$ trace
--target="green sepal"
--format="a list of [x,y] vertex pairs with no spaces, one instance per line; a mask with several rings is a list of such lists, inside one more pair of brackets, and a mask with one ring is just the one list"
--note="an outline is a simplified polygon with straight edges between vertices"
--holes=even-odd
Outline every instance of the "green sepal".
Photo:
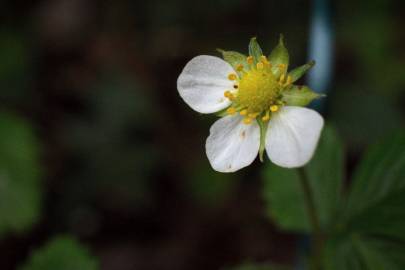
[[262,50],[256,39],[256,37],[252,37],[249,44],[249,55],[253,57],[254,63],[255,64],[259,62],[260,60],[260,58],[263,54]]
[[265,122],[258,118],[257,121],[258,124],[260,128],[260,141],[259,154],[259,158],[262,163],[264,161],[263,157],[265,148],[265,139],[268,127],[268,122]]
[[317,99],[326,96],[323,94],[319,94],[310,89],[309,87],[305,86],[300,86],[294,85],[289,88],[283,91],[282,94],[282,100],[289,106],[305,106],[307,105],[315,99]]
[[[249,65],[247,63],[247,56],[241,53],[234,51],[226,51],[218,48],[217,51],[221,53],[224,60],[230,64],[234,69],[236,71],[239,64],[243,65],[244,69],[248,69],[249,67]],[[237,73],[240,75],[238,71]]]
[[306,64],[301,66],[294,69],[288,73],[288,76],[291,76],[291,83],[295,82],[296,81],[302,77],[305,73],[315,65],[315,61],[312,60]]
[[285,65],[285,72],[288,68],[289,60],[289,56],[288,51],[284,45],[283,37],[284,36],[280,34],[279,42],[278,44],[272,51],[268,58],[272,66],[272,71],[275,75],[277,77],[281,75],[283,70],[279,68],[280,63]]

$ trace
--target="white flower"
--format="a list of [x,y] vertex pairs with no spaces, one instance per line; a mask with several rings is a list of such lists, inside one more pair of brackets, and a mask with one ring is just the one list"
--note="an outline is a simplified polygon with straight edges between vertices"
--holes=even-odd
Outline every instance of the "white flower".
[[263,56],[255,58],[251,56],[247,57],[245,62],[239,62],[232,66],[232,65],[218,57],[202,55],[194,58],[187,64],[178,78],[177,85],[180,95],[191,108],[200,113],[213,113],[226,111],[225,116],[216,121],[210,128],[210,134],[206,141],[206,151],[210,164],[218,172],[234,172],[251,164],[257,156],[260,148],[265,149],[270,160],[277,165],[289,168],[300,167],[304,165],[311,159],[317,144],[324,122],[322,116],[314,110],[297,106],[291,106],[282,93],[300,93],[301,86],[293,92],[292,83],[294,79],[286,73],[287,65],[282,63],[275,66]]

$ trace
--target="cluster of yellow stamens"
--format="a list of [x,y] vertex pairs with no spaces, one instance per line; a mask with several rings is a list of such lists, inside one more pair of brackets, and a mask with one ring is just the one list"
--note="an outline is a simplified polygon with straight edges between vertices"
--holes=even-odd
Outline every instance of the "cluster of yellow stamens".
[[262,55],[256,62],[252,56],[248,56],[246,60],[247,66],[239,63],[235,68],[239,75],[232,73],[228,75],[228,79],[234,82],[234,89],[228,90],[224,92],[224,96],[234,103],[226,110],[227,114],[232,115],[238,113],[244,117],[243,123],[249,124],[255,119],[259,117],[263,121],[269,121],[271,117],[272,113],[276,112],[284,105],[281,99],[281,93],[283,89],[291,84],[292,80],[291,76],[286,76],[286,65],[282,64],[275,65],[277,72],[277,78],[273,69],[273,65],[268,60],[266,56]]

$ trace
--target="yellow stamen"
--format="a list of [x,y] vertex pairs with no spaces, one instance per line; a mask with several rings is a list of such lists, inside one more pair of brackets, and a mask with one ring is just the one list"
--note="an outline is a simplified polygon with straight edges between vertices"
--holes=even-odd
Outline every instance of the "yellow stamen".
[[279,106],[277,105],[272,105],[271,107],[270,105],[270,110],[271,112],[275,112],[279,110]]
[[227,109],[226,112],[230,115],[234,115],[236,113],[236,109],[233,107],[231,107]]
[[228,75],[228,79],[232,81],[236,80],[237,78],[236,74],[232,73]]
[[263,116],[262,119],[262,121],[266,122],[270,120],[270,117],[268,116]]
[[250,113],[249,112],[248,117],[252,118],[256,118],[259,114],[260,113]]
[[270,115],[269,111],[266,111],[266,112],[265,116],[262,117],[262,121],[266,122],[270,120]]
[[248,64],[253,64],[253,57],[252,56],[248,56],[246,60]]
[[236,70],[238,71],[242,71],[244,68],[245,67],[241,64],[239,64],[236,66]]
[[244,116],[247,115],[247,110],[245,109],[241,111],[240,110],[240,115]]
[[233,100],[234,99],[234,95],[228,90],[224,92],[224,96],[230,100]]
[[290,85],[292,81],[292,78],[289,74],[287,77],[287,80],[285,84],[286,86]]
[[251,123],[253,119],[248,117],[247,117],[243,119],[243,123],[246,124],[250,124]]
[[279,66],[278,67],[283,70],[286,68],[286,65],[282,63],[277,65]]
[[260,62],[256,64],[257,69],[260,70],[264,68],[264,64],[261,62]]
[[263,55],[260,57],[260,61],[264,63],[268,63],[267,57]]
[[282,84],[285,79],[285,74],[282,74],[280,77],[279,82]]

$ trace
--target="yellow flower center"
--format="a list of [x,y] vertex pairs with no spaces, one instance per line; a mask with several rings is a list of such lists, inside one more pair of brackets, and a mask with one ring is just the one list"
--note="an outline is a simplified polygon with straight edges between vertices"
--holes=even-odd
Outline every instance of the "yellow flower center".
[[247,109],[249,113],[260,113],[270,108],[270,106],[276,102],[279,95],[280,87],[273,74],[270,69],[266,69],[253,69],[247,72],[242,77],[239,82],[239,88],[237,97],[236,102],[241,106]]
[[225,91],[223,95],[234,103],[227,109],[227,113],[231,115],[235,114],[236,112],[245,117],[244,121],[245,125],[251,123],[253,119],[259,118],[263,121],[267,121],[271,119],[271,114],[279,110],[283,103],[281,100],[281,92],[283,88],[291,84],[291,77],[286,75],[285,65],[278,65],[282,72],[278,78],[272,73],[272,66],[265,56],[261,56],[259,62],[254,64],[253,58],[250,55],[247,59],[248,67],[246,70],[240,63],[236,68],[240,75],[239,79],[236,74],[229,74],[228,79],[235,82],[234,85],[234,89]]

